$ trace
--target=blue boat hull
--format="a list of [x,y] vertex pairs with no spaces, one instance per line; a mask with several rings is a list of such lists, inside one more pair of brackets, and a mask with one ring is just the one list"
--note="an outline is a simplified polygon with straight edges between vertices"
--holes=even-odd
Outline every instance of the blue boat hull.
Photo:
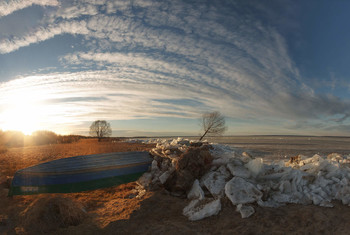
[[137,180],[142,174],[148,170],[151,164],[152,160],[148,152],[128,152],[126,153],[114,153],[79,156],[51,161],[17,171],[14,176],[11,188],[9,195],[23,195],[45,193],[64,193],[77,192],[105,187],[108,187],[130,182]]

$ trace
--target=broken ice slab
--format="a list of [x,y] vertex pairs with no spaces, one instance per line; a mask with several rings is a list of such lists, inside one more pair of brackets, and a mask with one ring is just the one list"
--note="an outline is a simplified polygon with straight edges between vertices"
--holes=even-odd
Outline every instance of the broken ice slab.
[[254,159],[248,162],[245,166],[247,167],[254,177],[255,177],[259,174],[263,167],[263,159],[261,158],[257,158],[255,159]]
[[229,163],[228,162],[227,167],[230,171],[233,176],[237,176],[243,178],[249,178],[251,175],[250,171],[247,168],[243,166],[238,166],[232,163]]
[[218,172],[210,172],[210,173],[205,175],[203,181],[203,183],[205,186],[214,197],[222,195],[223,193],[226,182],[226,176]]
[[137,183],[144,187],[148,187],[150,184],[152,180],[152,174],[149,172],[144,173],[138,180]]
[[254,214],[255,212],[254,208],[252,206],[248,206],[240,204],[238,204],[236,210],[236,211],[240,212],[242,218],[247,218]]
[[153,159],[151,167],[151,171],[159,171],[158,163],[155,159],[154,161]]
[[197,199],[201,200],[205,198],[204,192],[200,186],[199,183],[198,179],[196,179],[193,184],[191,189],[187,195],[187,198],[190,199]]
[[250,203],[254,202],[258,200],[263,196],[262,192],[258,190],[256,186],[240,177],[233,177],[230,181],[226,183],[225,188],[225,193],[226,195],[231,201],[234,205],[241,204]]
[[229,172],[225,166],[226,165],[223,165],[219,167],[216,171],[221,173],[221,174],[225,176],[226,180],[227,179],[231,177],[231,173]]
[[207,217],[211,216],[216,215],[220,212],[221,208],[221,204],[220,199],[212,200],[211,199],[208,203],[208,200],[199,200],[198,199],[191,201],[190,204],[183,209],[183,215],[185,215],[189,220],[194,221],[200,220]]
[[164,172],[164,173],[159,176],[159,180],[161,184],[164,184],[169,177],[175,170],[175,168],[169,168],[169,170]]

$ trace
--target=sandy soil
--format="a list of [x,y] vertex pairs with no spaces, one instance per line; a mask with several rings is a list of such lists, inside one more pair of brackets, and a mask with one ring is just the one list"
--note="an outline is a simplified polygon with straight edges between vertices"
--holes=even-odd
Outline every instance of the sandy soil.
[[[161,189],[156,191],[148,192],[141,198],[137,198],[135,190],[136,184],[132,183],[104,189],[71,194],[50,194],[30,196],[15,196],[11,198],[7,197],[6,183],[0,185],[0,234],[131,234],[262,234],[349,234],[350,226],[350,208],[335,201],[335,208],[325,208],[314,206],[290,205],[279,208],[262,208],[252,204],[257,212],[249,218],[243,220],[229,201],[222,200],[223,208],[219,215],[195,222],[191,222],[182,215],[182,210],[189,202],[188,200],[170,196],[166,191]],[[82,142],[73,144],[10,149],[6,154],[0,154],[1,177],[8,173],[12,173],[16,170],[40,162],[59,158],[85,154],[118,151],[131,151],[151,148],[152,146],[139,144],[86,142]],[[86,216],[78,225],[66,227],[59,227],[47,231],[32,219],[30,224],[25,214],[28,209],[36,206],[38,202],[55,197],[66,198],[83,207],[86,212]]]

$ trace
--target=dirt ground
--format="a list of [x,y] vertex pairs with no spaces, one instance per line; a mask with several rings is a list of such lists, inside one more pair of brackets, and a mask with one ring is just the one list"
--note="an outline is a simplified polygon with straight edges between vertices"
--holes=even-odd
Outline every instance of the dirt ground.
[[[252,204],[257,213],[246,219],[242,219],[239,213],[235,211],[235,207],[227,200],[222,201],[222,210],[218,215],[195,222],[191,222],[182,214],[182,210],[190,201],[171,196],[164,190],[150,191],[138,199],[135,191],[136,183],[131,183],[109,188],[70,194],[48,194],[29,196],[21,196],[7,197],[8,190],[5,182],[0,185],[0,234],[287,234],[349,234],[350,226],[350,208],[334,201],[335,208],[326,208],[315,206],[289,205],[278,208],[262,208]],[[108,152],[146,150],[151,149],[153,145],[100,142],[93,140],[82,140],[81,142],[70,144],[9,149],[6,154],[0,154],[1,177],[10,176],[17,170],[37,163],[70,156]],[[56,217],[50,218],[47,212],[38,210],[37,214],[31,209],[52,198],[63,198],[81,207],[85,215],[79,222],[73,225],[60,226]],[[51,222],[56,226],[46,227],[40,220]],[[36,218],[28,218],[29,215]]]

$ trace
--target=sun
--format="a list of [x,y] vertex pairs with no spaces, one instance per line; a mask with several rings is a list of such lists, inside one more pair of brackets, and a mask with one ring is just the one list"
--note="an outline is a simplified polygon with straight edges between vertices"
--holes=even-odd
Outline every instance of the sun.
[[3,126],[4,130],[13,130],[20,131],[26,135],[30,135],[35,131],[41,129],[40,124],[40,119],[39,115],[35,112],[35,107],[29,106],[23,107],[19,106],[12,109],[6,110],[4,114],[3,115],[4,121]]
[[34,131],[42,129],[42,124],[44,107],[42,103],[43,98],[39,96],[39,94],[29,89],[29,91],[27,90],[14,91],[6,96],[6,105],[3,106],[3,110],[0,114],[1,120],[1,129],[6,130],[11,130],[20,131],[25,134],[28,135],[32,134]]

